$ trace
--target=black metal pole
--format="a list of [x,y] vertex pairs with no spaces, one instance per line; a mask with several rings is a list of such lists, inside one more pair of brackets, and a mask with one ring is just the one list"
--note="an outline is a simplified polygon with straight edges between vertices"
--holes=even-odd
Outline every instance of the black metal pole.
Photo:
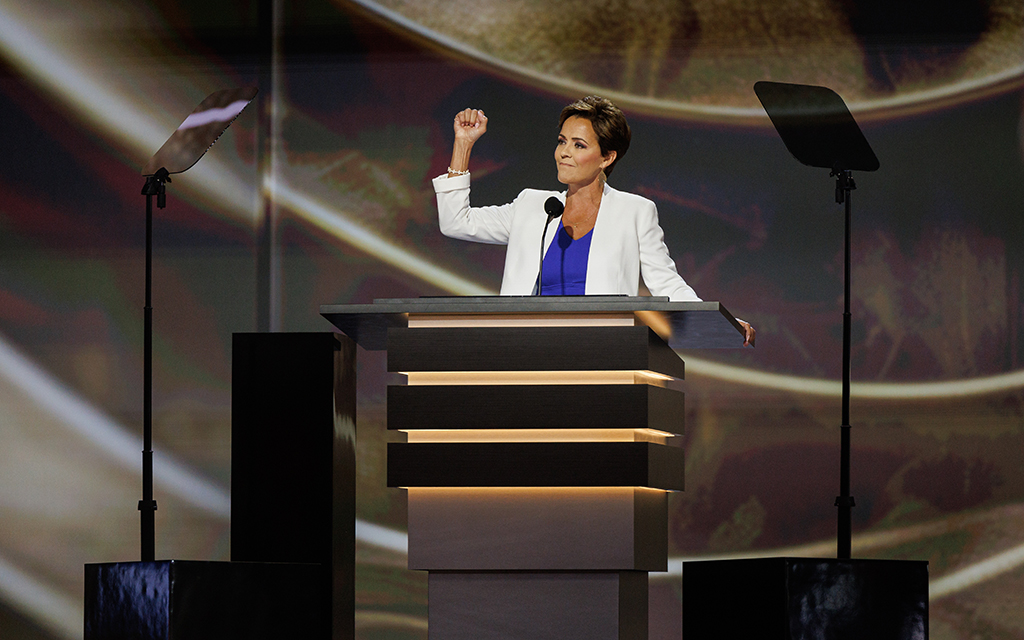
[[157,196],[157,206],[163,209],[165,205],[165,191],[164,182],[170,182],[169,173],[162,167],[156,174],[147,178],[142,194],[146,196],[145,296],[144,317],[144,369],[143,428],[143,497],[138,504],[141,520],[141,561],[146,562],[155,561],[155,512],[158,506],[153,495],[152,407],[152,336],[153,332],[152,317],[152,238],[153,196]]
[[844,286],[843,339],[842,419],[841,429],[840,494],[835,501],[835,505],[838,509],[837,520],[837,559],[851,559],[852,535],[852,509],[855,503],[850,491],[850,396],[851,374],[851,240],[852,214],[851,191],[856,188],[850,171],[837,169],[832,173],[837,177],[836,188],[836,202],[845,204]]
[[[265,185],[267,178],[273,179],[274,133],[274,120],[281,117],[274,114],[273,105],[274,99],[275,29],[277,2],[273,0],[259,0],[257,7],[259,66],[258,83],[261,95],[257,102],[257,141],[258,175]],[[275,226],[277,222],[274,202],[271,194],[264,190],[260,190],[260,207],[256,229],[256,331],[262,333],[279,330],[277,279],[275,272],[278,266],[275,254],[277,240]]]

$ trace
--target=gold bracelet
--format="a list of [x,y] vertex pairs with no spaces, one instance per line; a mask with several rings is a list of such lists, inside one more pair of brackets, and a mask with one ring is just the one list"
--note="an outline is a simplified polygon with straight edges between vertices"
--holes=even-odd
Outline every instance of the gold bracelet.
[[469,175],[470,173],[469,169],[462,171],[454,170],[449,165],[448,169],[448,173],[460,176],[465,175]]

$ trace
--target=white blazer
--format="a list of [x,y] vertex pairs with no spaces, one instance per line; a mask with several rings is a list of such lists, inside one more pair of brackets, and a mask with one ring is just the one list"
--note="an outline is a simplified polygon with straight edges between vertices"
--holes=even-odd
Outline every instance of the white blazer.
[[[701,301],[679,274],[665,243],[655,204],[647,198],[613,189],[605,183],[599,211],[593,232],[587,270],[585,291],[587,295],[612,294],[637,295],[640,276],[653,296],[667,296],[673,301]],[[437,196],[440,231],[448,237],[492,244],[507,244],[507,251],[500,295],[529,295],[534,291],[540,258],[540,244],[547,216],[543,206],[548,197],[557,197],[564,205],[566,193],[526,189],[511,203],[502,206],[470,207],[470,175],[449,177],[445,174],[432,180]],[[556,234],[557,222],[552,222],[545,239],[545,253]]]

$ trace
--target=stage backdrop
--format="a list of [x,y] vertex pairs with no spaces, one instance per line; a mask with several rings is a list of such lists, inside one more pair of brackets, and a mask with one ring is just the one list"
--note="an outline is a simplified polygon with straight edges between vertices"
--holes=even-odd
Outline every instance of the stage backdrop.
[[[607,95],[627,111],[634,137],[610,184],[655,200],[679,271],[704,299],[717,300],[758,327],[757,349],[683,353],[687,363],[687,491],[670,497],[670,572],[651,576],[651,638],[679,638],[682,559],[771,555],[833,555],[839,453],[843,219],[827,170],[805,168],[789,156],[752,93],[755,80],[830,85],[847,100],[882,163],[879,172],[855,175],[853,238],[853,555],[930,561],[932,638],[1024,638],[1024,344],[1021,271],[1024,266],[1024,6],[1019,1],[731,0],[382,0],[121,2],[116,0],[0,0],[0,585],[0,636],[7,640],[81,637],[83,563],[139,559],[144,202],[140,168],[200,100],[216,89],[258,84],[262,93],[197,166],[168,185],[168,207],[156,213],[154,283],[158,558],[228,559],[230,335],[253,330],[330,331],[317,306],[386,297],[491,294],[499,288],[503,248],[452,241],[439,235],[431,180],[449,164],[453,114],[465,107],[484,109],[491,122],[472,159],[473,199],[478,204],[508,203],[525,187],[558,189],[552,157],[560,107],[588,93]],[[426,575],[405,570],[404,495],[385,486],[385,369],[382,354],[359,351],[357,629],[360,638],[426,638]]]

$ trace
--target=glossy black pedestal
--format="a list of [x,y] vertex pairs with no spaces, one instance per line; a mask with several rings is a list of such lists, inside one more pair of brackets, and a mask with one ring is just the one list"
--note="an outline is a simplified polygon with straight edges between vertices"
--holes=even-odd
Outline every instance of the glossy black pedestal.
[[321,584],[333,621],[332,640],[354,639],[355,565],[355,443],[356,431],[355,343],[334,333],[236,333],[233,337],[232,368],[231,487],[231,561],[267,563],[313,563],[326,567]]
[[683,564],[683,637],[687,640],[760,640],[926,640],[928,636],[928,570],[926,561],[896,561],[863,559],[843,560],[820,558],[767,558],[719,561],[687,562]]
[[89,564],[85,565],[85,640],[277,640],[283,638],[323,639],[331,636],[329,592],[323,589],[327,566],[311,564],[176,561]]

